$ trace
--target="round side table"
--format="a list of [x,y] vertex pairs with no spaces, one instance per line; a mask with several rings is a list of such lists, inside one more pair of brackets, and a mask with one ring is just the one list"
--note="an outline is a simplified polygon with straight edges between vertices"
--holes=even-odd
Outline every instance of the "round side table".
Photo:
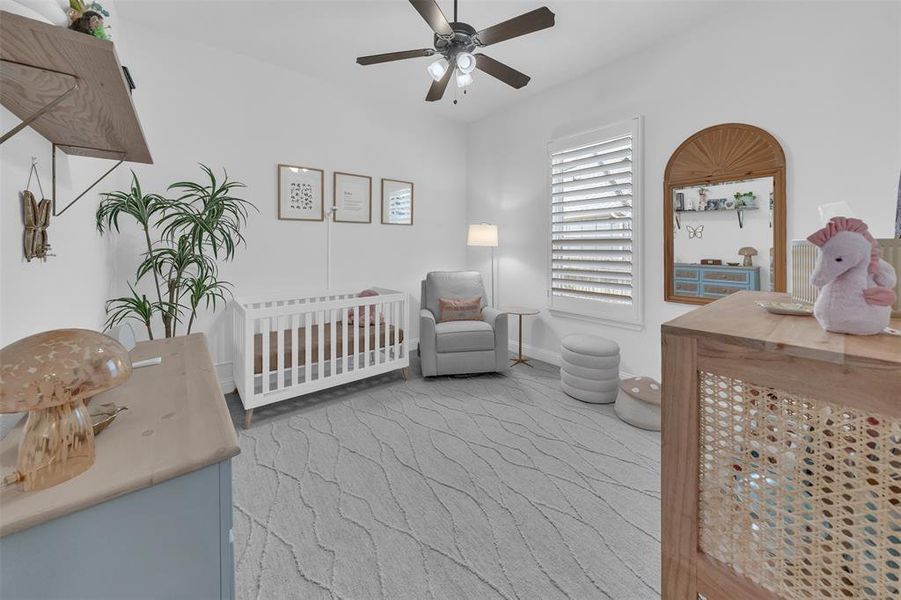
[[527,358],[523,356],[522,341],[522,324],[523,316],[533,316],[539,314],[539,310],[534,308],[518,306],[504,307],[501,311],[518,316],[518,356],[512,359],[511,367],[519,364],[523,364],[532,367]]

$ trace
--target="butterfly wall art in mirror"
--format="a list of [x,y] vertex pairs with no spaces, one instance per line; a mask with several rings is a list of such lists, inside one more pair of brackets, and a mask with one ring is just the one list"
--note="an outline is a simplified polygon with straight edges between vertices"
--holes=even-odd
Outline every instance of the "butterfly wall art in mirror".
[[770,133],[752,125],[732,123],[706,128],[689,137],[674,152],[667,165],[664,178],[664,295],[666,301],[696,304],[704,304],[742,290],[786,291],[785,159],[782,147]]

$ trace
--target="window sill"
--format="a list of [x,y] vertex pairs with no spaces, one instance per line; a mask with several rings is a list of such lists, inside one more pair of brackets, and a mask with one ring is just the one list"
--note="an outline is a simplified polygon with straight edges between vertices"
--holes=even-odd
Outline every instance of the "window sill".
[[580,313],[576,313],[553,308],[546,309],[552,316],[577,320],[604,325],[610,326],[633,331],[643,331],[645,327],[643,322],[634,322],[609,319],[601,317],[585,315]]

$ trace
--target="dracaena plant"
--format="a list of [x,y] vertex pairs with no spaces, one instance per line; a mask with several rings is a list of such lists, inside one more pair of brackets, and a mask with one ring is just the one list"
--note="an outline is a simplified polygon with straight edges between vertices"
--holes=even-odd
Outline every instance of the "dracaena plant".
[[146,327],[149,337],[153,340],[153,322],[158,318],[166,338],[178,335],[179,324],[187,322],[185,333],[190,333],[199,310],[215,310],[231,296],[231,284],[219,278],[218,263],[232,260],[238,247],[244,243],[243,232],[250,210],[257,210],[251,203],[233,194],[245,185],[229,179],[226,172],[220,180],[210,168],[200,164],[206,179],[201,182],[179,181],[169,186],[168,190],[174,197],[144,192],[134,172],[130,190],[103,194],[96,216],[97,229],[102,233],[113,230],[119,232],[121,216],[130,217],[141,229],[145,247],[135,274],[135,285],[142,280],[152,280],[152,295],[139,294],[130,281],[131,295],[107,301],[108,328],[127,320],[136,320]]

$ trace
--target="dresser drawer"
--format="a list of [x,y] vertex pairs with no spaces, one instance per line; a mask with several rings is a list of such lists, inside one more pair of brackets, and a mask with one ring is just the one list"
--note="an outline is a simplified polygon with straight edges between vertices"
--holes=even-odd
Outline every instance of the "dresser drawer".
[[699,295],[700,288],[700,284],[696,281],[675,280],[674,285],[676,294],[681,295],[686,295],[695,296]]
[[739,291],[743,291],[749,289],[745,286],[739,285],[731,285],[727,283],[712,283],[709,282],[701,284],[701,291],[700,295],[703,297],[718,298],[726,296]]
[[751,281],[751,272],[743,270],[726,270],[706,269],[701,273],[702,281],[707,282],[734,284],[740,285],[747,288]]
[[674,275],[675,279],[690,280],[696,281],[700,279],[700,274],[699,269],[690,267],[674,267]]

